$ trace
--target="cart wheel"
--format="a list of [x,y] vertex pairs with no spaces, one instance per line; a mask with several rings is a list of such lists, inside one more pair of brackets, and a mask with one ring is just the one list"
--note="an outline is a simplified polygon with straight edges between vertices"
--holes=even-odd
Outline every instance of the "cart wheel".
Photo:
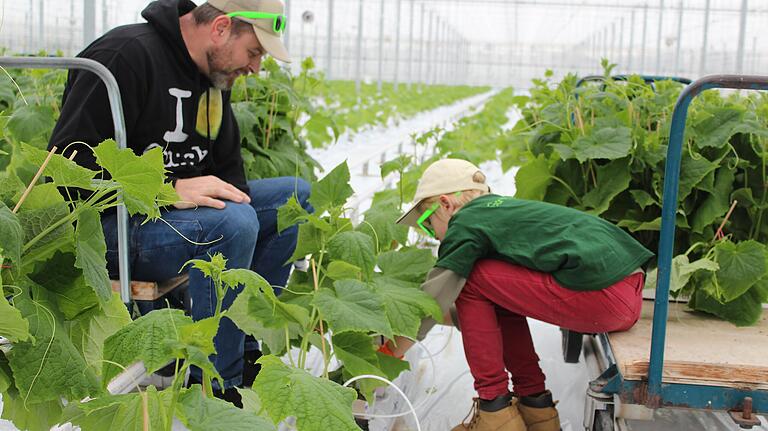
[[583,340],[583,333],[572,331],[561,327],[562,337],[562,348],[564,360],[567,363],[578,363],[582,348]]
[[595,416],[592,431],[614,431],[614,423],[611,411],[605,410],[597,410]]

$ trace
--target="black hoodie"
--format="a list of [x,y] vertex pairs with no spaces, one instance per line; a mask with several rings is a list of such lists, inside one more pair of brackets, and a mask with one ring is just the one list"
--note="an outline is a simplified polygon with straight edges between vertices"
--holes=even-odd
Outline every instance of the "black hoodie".
[[[240,150],[239,130],[229,102],[230,93],[216,90],[207,77],[201,74],[189,54],[181,34],[179,17],[195,9],[195,4],[188,0],[158,0],[149,4],[141,13],[148,23],[123,26],[113,29],[87,47],[77,56],[97,60],[114,74],[120,89],[124,113],[128,145],[137,155],[155,147],[162,147],[169,180],[209,175],[214,175],[248,193]],[[108,138],[114,138],[114,129],[106,88],[93,72],[72,70],[69,74],[63,97],[61,114],[48,147],[57,146],[59,152],[72,142],[81,141],[93,146]],[[92,152],[79,149],[75,160],[78,164],[93,169],[98,169]]]

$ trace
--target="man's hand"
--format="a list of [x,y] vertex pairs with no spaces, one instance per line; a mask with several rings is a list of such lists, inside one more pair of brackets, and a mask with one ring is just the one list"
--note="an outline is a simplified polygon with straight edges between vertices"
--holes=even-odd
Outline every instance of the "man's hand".
[[226,205],[223,199],[237,203],[250,203],[250,197],[245,193],[228,183],[214,176],[199,177],[184,179],[177,179],[175,187],[176,191],[181,200],[173,206],[179,209],[193,208],[197,206],[205,206],[219,209],[223,209]]

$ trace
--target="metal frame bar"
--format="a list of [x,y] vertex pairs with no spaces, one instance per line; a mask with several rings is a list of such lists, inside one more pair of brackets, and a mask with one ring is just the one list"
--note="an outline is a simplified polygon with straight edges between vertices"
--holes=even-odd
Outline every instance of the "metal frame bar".
[[[127,139],[122,102],[119,87],[113,75],[106,67],[94,60],[82,58],[23,57],[0,57],[0,66],[7,68],[47,69],[79,69],[93,72],[103,81],[106,87],[115,130],[115,139],[120,149],[127,149]],[[120,292],[123,303],[127,304],[131,301],[130,278],[130,268],[128,262],[128,215],[124,205],[120,204],[117,208],[118,250],[120,285]]]

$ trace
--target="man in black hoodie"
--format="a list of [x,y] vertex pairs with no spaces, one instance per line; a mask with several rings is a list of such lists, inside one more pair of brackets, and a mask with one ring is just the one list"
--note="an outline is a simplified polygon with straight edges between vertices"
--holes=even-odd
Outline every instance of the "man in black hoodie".
[[[134,280],[159,281],[174,277],[188,259],[208,259],[209,255],[220,252],[228,259],[228,268],[251,268],[275,286],[284,286],[291,267],[285,264],[293,253],[297,237],[296,227],[277,233],[277,209],[295,192],[300,202],[308,211],[309,185],[303,180],[291,177],[246,181],[240,150],[240,134],[230,103],[230,89],[238,76],[259,72],[262,55],[268,54],[279,60],[290,61],[279,37],[286,24],[282,2],[278,0],[212,0],[198,7],[189,0],[160,0],[152,2],[142,13],[147,23],[124,26],[112,30],[86,48],[79,56],[99,61],[113,73],[120,87],[129,146],[137,155],[156,147],[162,147],[169,181],[173,183],[182,201],[162,212],[165,222],[146,223],[139,217],[131,217],[129,226],[131,272]],[[73,141],[94,145],[115,135],[104,84],[90,72],[71,71],[65,90],[60,117],[48,147],[65,148],[66,155],[77,149],[76,163],[97,170],[94,154]],[[243,384],[244,352],[257,346],[245,346],[245,336],[229,319],[223,318],[215,341],[217,353],[212,360],[224,380],[225,398],[238,398],[233,387]],[[192,300],[191,316],[196,320],[212,316],[216,305],[215,292],[209,280],[196,270],[191,270],[189,286]],[[117,248],[116,215],[112,213],[103,216],[108,267],[111,277],[117,277]],[[224,309],[230,306],[237,293],[230,291],[224,300]],[[192,370],[192,381],[201,380],[200,370]]]

